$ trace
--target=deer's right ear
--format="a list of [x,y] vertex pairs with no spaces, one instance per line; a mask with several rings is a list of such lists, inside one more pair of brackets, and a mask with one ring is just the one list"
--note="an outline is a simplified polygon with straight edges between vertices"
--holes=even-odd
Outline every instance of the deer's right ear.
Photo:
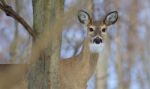
[[104,23],[108,26],[116,23],[118,19],[118,12],[117,11],[113,11],[109,13],[108,13],[105,18],[104,21]]
[[86,24],[90,23],[90,16],[86,11],[82,10],[81,9],[78,13],[78,19],[80,23],[88,25]]

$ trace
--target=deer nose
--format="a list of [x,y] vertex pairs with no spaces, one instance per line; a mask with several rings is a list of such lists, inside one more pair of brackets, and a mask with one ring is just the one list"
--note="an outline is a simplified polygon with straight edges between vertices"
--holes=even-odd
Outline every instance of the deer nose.
[[93,42],[97,44],[98,44],[102,43],[102,39],[98,37],[94,39]]

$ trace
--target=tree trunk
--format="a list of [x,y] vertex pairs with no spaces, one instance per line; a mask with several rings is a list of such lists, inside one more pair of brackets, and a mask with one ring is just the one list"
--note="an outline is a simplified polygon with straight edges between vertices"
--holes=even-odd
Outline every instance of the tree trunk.
[[51,18],[50,16],[50,21],[54,21],[53,20],[55,21],[50,23],[51,27],[53,26],[53,24],[57,25],[57,28],[55,30],[51,30],[52,35],[51,44],[52,50],[51,48],[51,53],[54,53],[51,56],[49,71],[50,71],[50,78],[49,76],[50,82],[50,89],[62,89],[60,88],[59,71],[59,65],[60,55],[61,35],[62,23],[63,21],[56,23],[58,22],[54,22],[58,19],[63,18],[64,4],[64,0],[50,0],[50,5],[49,3],[51,10],[52,13],[50,14]]
[[[60,53],[60,37],[61,32],[60,31],[61,27],[60,23],[55,23],[58,24],[59,25],[57,29],[51,29],[54,24],[57,17],[61,15],[60,13],[63,11],[63,0],[33,0],[33,28],[36,34],[37,38],[44,32],[42,31],[48,31],[52,32],[50,34],[51,36],[48,47],[44,47],[46,48],[41,52],[40,56],[37,60],[35,64],[32,68],[30,74],[29,72],[28,81],[28,89],[60,89],[59,79],[58,74],[58,64]],[[33,46],[35,43],[34,41]],[[37,40],[36,38],[35,42]],[[52,38],[54,39],[51,39]]]

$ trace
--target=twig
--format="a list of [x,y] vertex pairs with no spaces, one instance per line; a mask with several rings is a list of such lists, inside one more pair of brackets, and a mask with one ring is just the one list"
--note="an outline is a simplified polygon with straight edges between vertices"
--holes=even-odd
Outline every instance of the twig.
[[5,12],[7,16],[9,16],[13,18],[23,25],[24,27],[27,31],[33,38],[34,40],[36,36],[35,35],[32,29],[25,20],[14,11],[11,6],[7,5],[8,4],[4,1],[6,0],[0,0],[0,9],[1,9]]

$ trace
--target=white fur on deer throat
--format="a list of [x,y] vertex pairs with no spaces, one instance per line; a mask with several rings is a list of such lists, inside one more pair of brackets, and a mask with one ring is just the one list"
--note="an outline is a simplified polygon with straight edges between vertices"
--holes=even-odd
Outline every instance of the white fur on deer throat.
[[94,43],[90,43],[89,46],[91,52],[94,53],[101,53],[104,49],[104,43],[96,44]]

